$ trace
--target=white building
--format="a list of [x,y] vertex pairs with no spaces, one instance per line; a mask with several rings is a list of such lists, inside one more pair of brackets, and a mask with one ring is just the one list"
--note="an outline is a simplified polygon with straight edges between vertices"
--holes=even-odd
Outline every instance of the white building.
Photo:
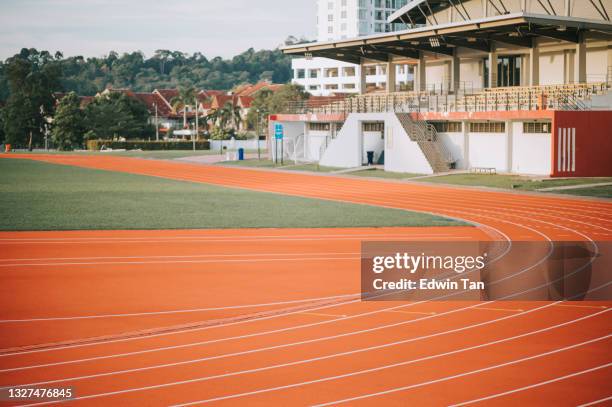
[[[412,0],[388,18],[388,22],[410,22],[405,30],[285,47],[286,54],[324,57],[344,62],[359,61],[363,70],[358,82],[368,83],[367,68],[373,64],[386,65],[385,91],[355,95],[319,106],[306,107],[271,116],[270,123],[285,125],[285,155],[297,161],[315,161],[324,166],[346,168],[377,163],[392,172],[431,174],[454,169],[558,177],[595,177],[612,175],[612,145],[610,138],[612,119],[612,1],[554,0],[547,1],[531,0]],[[407,64],[415,67],[410,92],[397,92],[395,67]]]
[[[319,42],[331,41],[393,31],[405,28],[405,24],[390,24],[386,21],[393,12],[406,4],[408,0],[317,0],[317,38]],[[310,93],[317,96],[327,96],[334,93],[360,93],[362,86],[360,79],[360,65],[350,62],[351,58],[347,58],[346,62],[319,57],[294,59],[291,63],[294,74],[293,83],[301,85]],[[386,65],[366,65],[366,89],[386,89]],[[412,76],[408,65],[396,66],[396,88],[405,90]]]

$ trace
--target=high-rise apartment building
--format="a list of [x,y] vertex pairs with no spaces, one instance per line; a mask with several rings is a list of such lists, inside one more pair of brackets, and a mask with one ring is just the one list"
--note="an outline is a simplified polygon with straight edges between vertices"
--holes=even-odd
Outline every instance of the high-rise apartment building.
[[[396,10],[406,4],[408,0],[317,0],[317,38],[318,42],[339,40],[378,33],[394,31],[405,28],[402,24],[387,24],[387,18]],[[319,57],[294,59],[292,63],[294,74],[293,83],[302,85],[306,91],[314,95],[326,96],[335,93],[357,93],[361,91],[360,69],[359,65]],[[386,65],[372,65],[366,67],[366,87],[384,89],[386,85]],[[396,69],[396,86],[399,90],[406,86],[409,81],[408,65],[398,65]]]

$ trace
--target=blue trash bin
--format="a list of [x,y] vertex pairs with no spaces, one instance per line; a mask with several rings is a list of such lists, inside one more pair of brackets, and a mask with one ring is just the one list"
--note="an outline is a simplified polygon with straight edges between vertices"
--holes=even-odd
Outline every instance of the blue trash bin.
[[239,148],[238,151],[238,160],[244,160],[244,148]]

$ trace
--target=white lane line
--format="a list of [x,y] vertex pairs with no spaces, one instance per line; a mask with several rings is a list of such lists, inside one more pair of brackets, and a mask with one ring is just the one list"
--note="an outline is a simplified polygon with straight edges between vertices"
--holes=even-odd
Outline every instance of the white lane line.
[[[176,382],[167,383],[139,388],[128,389],[115,392],[98,394],[79,397],[75,399],[87,399],[112,395],[172,386],[182,384],[205,381],[220,378],[235,376],[302,364],[365,352],[372,350],[390,347],[402,343],[407,343],[461,331],[503,320],[517,317],[519,315],[513,315],[501,318],[451,330],[423,336],[385,344],[377,345],[370,347],[302,360],[240,371]],[[595,316],[596,314],[587,316],[553,326],[519,335],[515,337],[507,338],[488,343],[430,356],[400,363],[408,364],[461,352],[507,341],[529,335],[550,330]],[[31,386],[76,380],[72,378],[70,379],[65,379],[18,385],[13,385],[10,387],[16,387]],[[96,375],[82,376],[83,379],[113,375],[116,373],[110,372]],[[541,309],[550,307],[553,304],[549,304],[526,312],[524,313],[530,313]],[[147,368],[135,368],[125,372],[133,372],[147,370]],[[180,365],[181,362],[174,363],[161,366],[163,367]],[[376,368],[373,370],[381,370],[381,368]],[[297,385],[288,385],[292,387]],[[277,348],[280,346],[270,347]],[[235,398],[231,396],[227,398]]]
[[344,318],[348,317],[348,315],[332,314],[323,313],[309,312],[301,312],[298,314],[305,315],[320,316],[327,317]]
[[[3,354],[0,354],[0,358],[5,357],[26,354],[46,352],[108,344],[112,343],[132,341],[143,339],[142,337],[132,337],[130,338],[121,338],[112,340],[66,345],[52,348],[28,350]],[[173,335],[229,326],[255,322],[292,315],[298,312],[290,312],[290,313],[268,316],[241,321],[231,322],[208,327],[180,330],[167,333],[148,335],[146,339],[154,337]],[[507,246],[506,250],[499,256],[491,261],[490,264],[499,260],[505,256],[512,248],[512,242],[507,234],[496,228],[475,222],[471,222],[485,229],[492,231],[503,238]],[[308,327],[315,324],[304,324],[273,331],[263,332],[265,334]],[[338,306],[362,301],[360,300],[355,300],[344,304],[336,304],[328,305],[311,309],[311,311],[322,309],[332,308]],[[416,302],[418,303],[388,308],[393,309],[413,306],[422,302]],[[361,313],[348,318],[354,318],[371,314],[372,313]],[[508,221],[500,221],[517,226],[521,225]],[[336,322],[336,320],[315,323],[320,324]],[[533,230],[535,233],[546,237],[543,233]],[[372,312],[375,313],[382,312],[382,310]],[[533,268],[533,265],[528,268]],[[251,334],[255,336],[258,334]]]
[[609,307],[605,306],[586,305],[562,304],[557,304],[557,306],[566,307],[588,308],[597,309],[605,309]]
[[[413,240],[416,238],[449,239],[453,240],[459,238],[467,239],[472,236],[460,236],[448,234],[388,234],[384,235],[320,235],[310,236],[306,235],[300,236],[272,236],[233,238],[213,237],[209,238],[205,237],[182,238],[164,237],[154,238],[150,237],[146,238],[59,238],[37,239],[11,239],[13,238],[0,239],[0,245],[17,244],[29,244],[34,243],[49,244],[60,243],[87,244],[91,243],[102,244],[131,243],[182,242],[249,242],[274,241],[312,241],[345,240],[350,241],[368,239],[377,240],[396,239],[409,239]],[[472,227],[470,226],[457,226],[460,227]]]
[[264,262],[315,261],[348,260],[359,259],[359,256],[353,256],[351,257],[300,257],[252,259],[247,258],[243,259],[224,259],[202,260],[170,260],[166,261],[162,260],[154,261],[120,261],[98,262],[67,262],[45,263],[29,263],[1,264],[0,267],[38,267],[43,266],[47,267],[70,266],[95,265],[129,265],[156,264],[204,264],[213,263],[217,264],[224,263],[245,263]]
[[483,307],[479,307],[478,309],[495,311],[499,311],[514,312],[522,312],[525,310],[521,309],[515,309],[499,308]]
[[285,252],[263,253],[256,253],[226,254],[182,255],[160,255],[152,256],[148,255],[140,256],[113,256],[91,257],[62,257],[40,258],[0,259],[1,262],[38,261],[69,260],[106,260],[129,259],[173,259],[196,258],[214,258],[219,257],[223,258],[227,257],[231,258],[244,257],[285,256],[307,256],[344,255],[361,255],[361,252],[301,252],[297,253]]
[[205,308],[184,309],[180,310],[156,311],[136,313],[112,314],[90,315],[80,316],[58,317],[50,317],[23,319],[0,320],[0,323],[29,322],[40,321],[75,320],[105,318],[128,317],[171,314],[182,313],[192,313],[223,310],[236,309],[252,308],[310,302],[316,302],[326,300],[360,296],[362,294],[359,293],[355,294],[350,294],[294,300],[252,304],[226,306]]
[[560,381],[588,373],[606,368],[611,367],[612,363],[608,363],[603,365],[602,365],[563,376],[526,386],[508,391],[496,394],[455,404],[450,405],[449,407],[456,407],[479,403],[480,402],[507,395],[538,387],[544,386],[544,385]]
[[427,312],[411,311],[393,310],[388,310],[390,311],[385,311],[388,312],[392,313],[411,314],[432,315],[434,315],[437,313],[435,312]]
[[[477,349],[501,343],[555,329],[563,326],[568,325],[593,317],[607,311],[599,311],[601,312],[538,330],[482,344],[456,350],[391,364],[335,376],[331,376],[303,382],[263,389],[242,393],[185,403],[176,406],[184,406],[230,399],[291,388],[300,387],[305,385],[335,380],[339,379],[387,369],[411,364]],[[128,389],[103,395],[119,394],[135,391],[145,390],[182,384],[197,382],[204,380],[209,380],[209,378],[198,378],[179,382],[168,383],[136,389]],[[328,405],[365,398],[371,396],[367,395],[354,398],[327,403],[322,405]],[[520,360],[526,360],[561,351],[562,350],[555,350]],[[611,335],[582,343],[583,344],[589,343],[612,336]],[[251,369],[255,371],[268,370],[265,368]],[[513,362],[498,365],[499,368]],[[87,397],[97,397],[97,395],[86,396]],[[226,375],[218,375],[222,378]]]
[[[492,366],[462,373],[412,385],[400,387],[376,393],[367,394],[360,396],[315,405],[314,407],[321,407],[352,401],[388,394],[407,390],[454,379],[488,371],[503,367],[508,366],[554,354],[598,342],[612,337],[612,333],[604,336],[596,338],[576,344],[546,352]],[[181,404],[185,406],[190,404]]]
[[[476,304],[471,306],[452,310],[441,313],[434,316],[429,316],[407,321],[402,321],[391,324],[378,326],[371,328],[347,332],[340,334],[278,345],[263,348],[259,348],[233,353],[213,356],[174,363],[170,365],[161,365],[145,367],[134,370],[132,369],[79,377],[74,377],[36,383],[37,384],[46,384],[105,376],[159,368],[164,367],[195,363],[235,356],[256,353],[269,350],[285,348],[301,345],[320,342],[328,340],[342,338],[399,326],[406,325],[440,316],[451,314],[473,308],[477,307],[481,304]],[[440,335],[455,331],[443,331],[443,332],[422,337],[413,338],[406,340],[408,342]],[[514,316],[506,317],[495,320],[487,321],[473,325],[480,326],[518,316]],[[0,370],[2,372],[30,369],[34,367],[42,367],[40,366],[30,366],[23,368],[13,368]],[[551,303],[527,312],[533,312],[540,309],[552,306]],[[466,327],[458,328],[459,331],[473,327],[473,326]],[[57,363],[42,365],[43,366],[62,364],[62,362]],[[33,383],[18,385],[18,386],[35,385]],[[176,348],[181,347],[181,345],[177,345],[169,348]],[[350,320],[353,316],[345,318]]]
[[579,407],[588,407],[600,404],[602,404],[608,401],[612,400],[612,396],[610,396],[608,397],[590,402],[576,406]]

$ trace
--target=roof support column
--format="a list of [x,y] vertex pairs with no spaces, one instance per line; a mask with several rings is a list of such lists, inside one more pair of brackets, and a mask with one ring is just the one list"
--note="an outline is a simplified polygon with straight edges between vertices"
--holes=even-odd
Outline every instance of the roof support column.
[[569,50],[564,50],[564,83],[569,84],[574,82],[574,53]]
[[575,83],[585,83],[587,78],[586,77],[586,41],[584,33],[578,33],[578,42],[576,45],[576,52],[574,58],[575,67],[574,68],[575,79]]
[[456,46],[453,50],[453,55],[451,61],[450,71],[451,83],[450,85],[453,92],[456,93],[460,90],[461,85],[460,68],[460,59],[458,55],[458,49]]
[[612,74],[611,70],[612,64],[612,46],[608,45],[607,54],[607,64],[606,77],[606,81],[608,85],[612,84]]
[[537,40],[533,38],[533,43],[531,48],[529,50],[529,86],[539,86],[539,64],[540,56],[538,44]]
[[497,87],[497,71],[498,67],[497,58],[497,52],[495,43],[491,43],[491,48],[488,54],[488,62],[489,66],[488,75],[488,84],[490,88]]
[[363,64],[363,60],[362,60],[360,65],[356,68],[359,70],[359,76],[360,80],[359,89],[360,94],[365,94],[367,90],[366,73],[365,65]]
[[396,91],[396,66],[393,62],[389,61],[386,65],[386,90],[389,94]]
[[422,91],[426,90],[426,66],[424,52],[419,50],[419,56],[418,63],[416,67],[416,71],[414,77],[415,85],[414,87],[416,91]]

